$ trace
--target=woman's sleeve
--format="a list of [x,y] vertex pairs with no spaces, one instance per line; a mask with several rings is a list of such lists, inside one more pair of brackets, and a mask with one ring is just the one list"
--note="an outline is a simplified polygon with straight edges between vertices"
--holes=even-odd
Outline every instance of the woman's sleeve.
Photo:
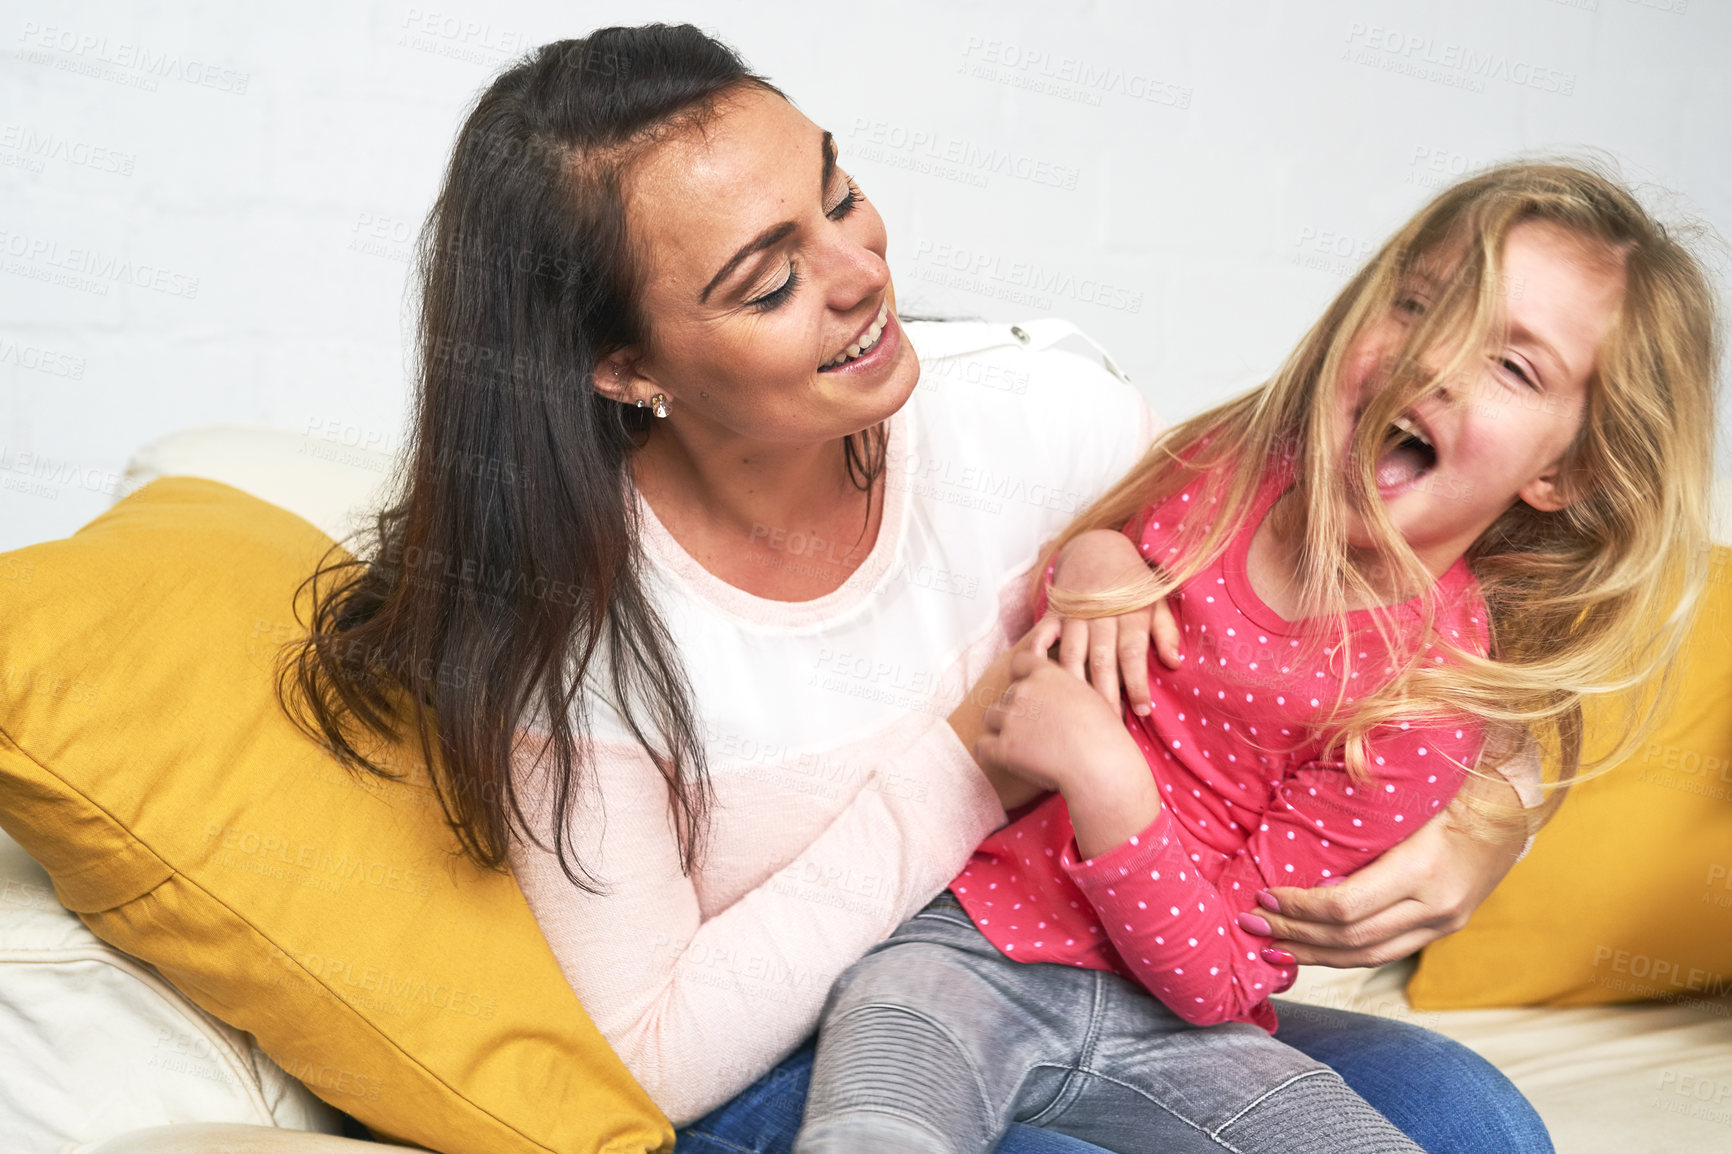
[[[728,907],[704,917],[694,880],[682,874],[663,779],[641,750],[613,746],[600,751],[591,766],[591,787],[570,823],[571,846],[605,891],[589,895],[571,884],[550,851],[518,844],[511,863],[546,938],[582,1004],[631,1072],[677,1127],[696,1119],[730,1099],[779,1061],[813,1030],[833,979],[943,888],[965,863],[974,846],[1005,819],[996,796],[949,725],[940,718],[904,750],[889,752],[855,797],[804,851]],[[744,818],[774,822],[774,813]]]
[[1240,928],[1238,915],[1257,912],[1256,894],[1271,886],[1309,887],[1360,868],[1419,828],[1458,791],[1468,762],[1476,758],[1480,732],[1467,726],[1388,727],[1369,742],[1370,781],[1352,779],[1340,763],[1307,762],[1283,780],[1262,823],[1213,882],[1203,875],[1171,810],[1165,807],[1150,826],[1128,841],[1090,860],[1078,861],[1073,838],[1060,863],[1094,907],[1106,933],[1139,982],[1185,1020],[1201,1026],[1239,1019],[1274,1029],[1275,1017],[1266,999],[1293,984],[1297,967],[1267,963],[1260,954],[1267,941]]

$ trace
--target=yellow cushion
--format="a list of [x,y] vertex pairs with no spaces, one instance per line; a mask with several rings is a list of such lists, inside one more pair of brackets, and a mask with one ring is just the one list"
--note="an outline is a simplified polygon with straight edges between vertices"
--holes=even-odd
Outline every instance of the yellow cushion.
[[[1407,991],[1415,1008],[1436,1009],[1537,1004],[1581,1005],[1658,998],[1681,1002],[1732,992],[1732,581],[1732,550],[1716,547],[1711,585],[1684,657],[1678,690],[1644,747],[1628,762],[1573,789],[1525,857],[1460,932],[1425,949]],[[1588,712],[1586,741],[1593,743],[1595,711]]]
[[48,869],[60,899],[106,941],[154,965],[180,990],[223,1021],[251,1033],[288,1072],[383,1136],[453,1153],[669,1150],[673,1131],[599,1035],[563,977],[511,876],[479,870],[462,856],[425,784],[357,781],[293,726],[275,702],[272,663],[279,645],[297,632],[290,599],[331,541],[296,516],[214,481],[166,477],[133,494],[72,537],[0,556],[0,824]]

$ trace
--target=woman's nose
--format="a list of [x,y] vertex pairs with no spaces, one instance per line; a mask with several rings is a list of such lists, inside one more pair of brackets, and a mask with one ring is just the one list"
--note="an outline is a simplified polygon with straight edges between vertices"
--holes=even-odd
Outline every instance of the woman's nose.
[[868,246],[843,238],[837,246],[831,277],[831,304],[840,311],[850,311],[863,302],[880,296],[890,282],[890,272],[885,258]]

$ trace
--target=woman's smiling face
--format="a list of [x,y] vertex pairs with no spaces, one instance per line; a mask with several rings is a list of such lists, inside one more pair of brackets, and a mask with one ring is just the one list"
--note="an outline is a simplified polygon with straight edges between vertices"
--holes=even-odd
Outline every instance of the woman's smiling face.
[[875,426],[903,406],[919,377],[919,365],[896,320],[883,220],[837,163],[833,140],[779,95],[746,87],[726,98],[704,124],[661,143],[633,169],[627,193],[627,225],[634,246],[647,265],[639,304],[648,330],[644,346],[611,356],[597,370],[597,387],[626,401],[666,393],[676,423],[722,438],[789,445],[827,442]]

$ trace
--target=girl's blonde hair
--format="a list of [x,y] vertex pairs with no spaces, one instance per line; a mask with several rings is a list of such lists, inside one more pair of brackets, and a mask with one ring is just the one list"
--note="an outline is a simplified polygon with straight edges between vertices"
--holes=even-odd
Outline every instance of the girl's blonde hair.
[[[1496,766],[1536,739],[1554,784],[1625,757],[1642,738],[1706,579],[1717,341],[1715,300],[1698,262],[1616,180],[1577,165],[1517,163],[1483,172],[1444,191],[1392,237],[1350,281],[1269,382],[1167,431],[1126,478],[1092,505],[1055,542],[1052,552],[1088,529],[1120,529],[1134,513],[1197,483],[1219,506],[1211,520],[1193,516],[1177,532],[1178,562],[1128,586],[1090,596],[1054,594],[1053,609],[1078,616],[1109,616],[1166,596],[1216,559],[1245,523],[1272,459],[1292,458],[1295,484],[1290,505],[1300,543],[1296,577],[1303,605],[1327,607],[1310,622],[1318,647],[1347,639],[1349,606],[1380,603],[1379,589],[1429,589],[1434,582],[1388,520],[1375,486],[1376,459],[1393,444],[1389,423],[1466,371],[1476,371],[1499,332],[1505,242],[1515,225],[1538,220],[1565,229],[1624,279],[1625,289],[1588,383],[1581,426],[1559,473],[1571,503],[1548,513],[1517,502],[1471,546],[1466,556],[1489,609],[1490,658],[1480,658],[1437,637],[1428,612],[1420,637],[1396,638],[1393,612],[1376,618],[1397,659],[1395,674],[1378,692],[1335,707],[1328,733],[1352,773],[1365,774],[1365,739],[1375,727],[1463,712],[1487,720],[1486,766]],[[1396,307],[1416,277],[1423,277],[1431,300],[1349,436],[1334,397],[1353,342]],[[1617,735],[1596,734],[1594,758],[1582,752],[1582,703],[1587,697],[1638,689]],[[1356,511],[1371,536],[1372,572],[1348,562],[1347,519]],[[1424,371],[1422,352],[1451,349],[1441,371]],[[1419,662],[1429,642],[1445,663]]]

